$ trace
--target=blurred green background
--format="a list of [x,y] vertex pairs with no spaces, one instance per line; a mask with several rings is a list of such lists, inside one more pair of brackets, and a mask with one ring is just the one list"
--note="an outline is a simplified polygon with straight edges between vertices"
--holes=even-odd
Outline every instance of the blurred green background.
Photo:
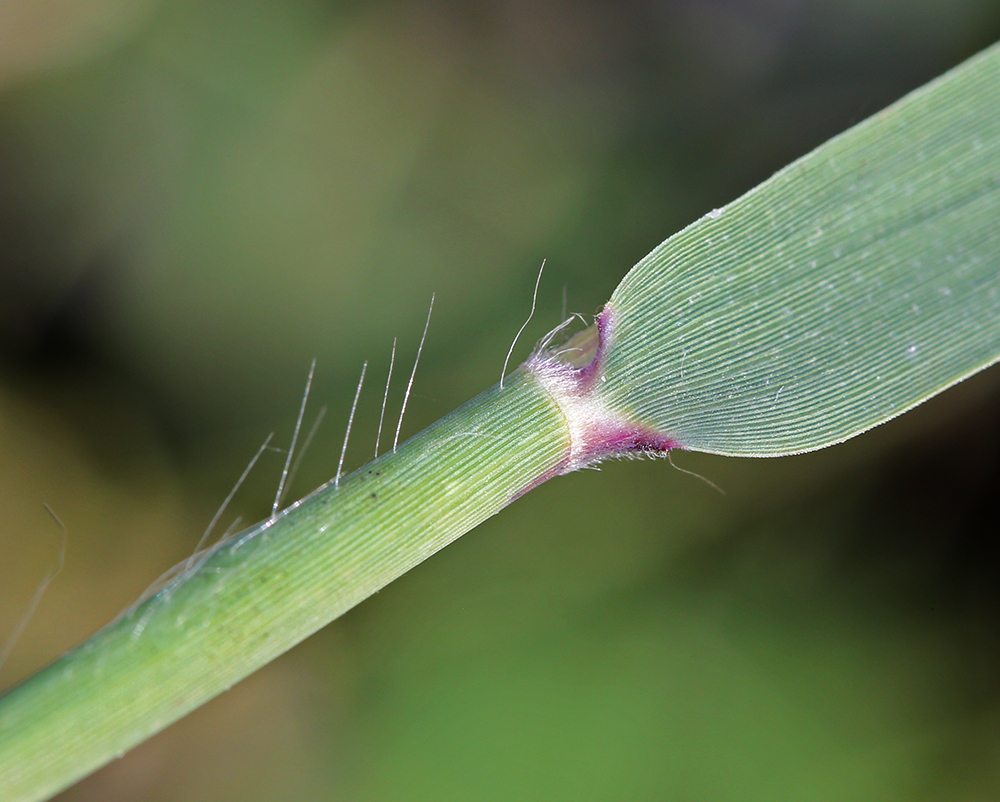
[[[287,445],[311,357],[319,360],[306,426],[322,404],[329,409],[290,493],[298,497],[333,475],[360,364],[372,362],[346,463],[357,468],[372,451],[392,337],[401,338],[390,416],[395,415],[432,291],[436,309],[403,430],[410,435],[498,379],[508,345],[527,312],[538,263],[548,259],[537,313],[514,358],[570,311],[594,314],[629,267],[674,230],[746,190],[797,156],[1000,38],[1000,8],[994,0],[746,0],[510,3],[127,0],[6,0],[0,11],[0,638],[11,631],[55,555],[60,533],[41,505],[49,503],[69,528],[67,563],[0,675],[0,687],[15,683],[104,624],[189,551],[266,434]],[[818,454],[762,462],[678,454],[677,463],[723,486],[725,497],[663,462],[616,463],[549,482],[250,679],[64,794],[63,800],[986,800],[1000,797],[1000,555],[996,547],[1000,380],[994,369],[866,436]],[[267,515],[284,457],[266,453],[220,525]]]

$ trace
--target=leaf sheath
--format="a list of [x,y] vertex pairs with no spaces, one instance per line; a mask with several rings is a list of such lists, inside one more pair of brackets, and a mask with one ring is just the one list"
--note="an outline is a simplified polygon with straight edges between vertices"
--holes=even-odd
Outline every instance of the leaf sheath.
[[218,546],[189,575],[184,576],[0,699],[0,796],[5,800],[36,800],[50,796],[189,712],[280,654],[496,512],[558,466],[567,453],[566,427],[558,408],[531,377],[520,370],[506,379],[504,390],[493,387],[400,446],[340,481],[339,489],[329,483],[269,521],[238,534]]

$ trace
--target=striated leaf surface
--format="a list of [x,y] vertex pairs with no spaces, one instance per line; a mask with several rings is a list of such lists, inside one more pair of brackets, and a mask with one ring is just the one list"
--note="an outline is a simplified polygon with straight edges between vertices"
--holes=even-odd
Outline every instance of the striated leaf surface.
[[660,245],[625,277],[606,308],[605,402],[624,417],[654,429],[687,448],[728,455],[771,456],[812,450],[845,440],[902,412],[1000,359],[1000,48],[996,45],[800,159],[723,209],[716,209]]

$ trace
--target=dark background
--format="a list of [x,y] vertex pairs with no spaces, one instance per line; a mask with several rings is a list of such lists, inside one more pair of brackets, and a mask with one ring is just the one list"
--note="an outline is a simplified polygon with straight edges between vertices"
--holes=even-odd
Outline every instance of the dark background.
[[[10,0],[0,11],[0,637],[11,631],[55,554],[60,532],[41,506],[50,503],[69,529],[67,562],[0,675],[5,687],[72,647],[130,603],[161,572],[190,553],[216,508],[268,432],[287,445],[311,357],[319,359],[309,412],[330,408],[290,494],[298,497],[333,475],[360,363],[372,360],[347,460],[357,468],[371,451],[392,338],[400,337],[400,377],[409,369],[432,291],[438,301],[403,431],[411,434],[497,380],[510,341],[526,314],[539,262],[548,259],[537,313],[514,357],[560,320],[564,293],[569,311],[594,314],[632,264],[676,229],[747,190],[776,169],[1000,38],[1000,7],[993,0],[532,3],[102,0]],[[996,550],[1000,381],[994,369],[847,445],[777,461],[678,455],[677,463],[723,486],[725,497],[663,462],[613,463],[546,484],[250,679],[64,795],[66,800],[986,800],[1000,796],[1000,599]],[[266,453],[221,524],[268,514],[283,456]]]

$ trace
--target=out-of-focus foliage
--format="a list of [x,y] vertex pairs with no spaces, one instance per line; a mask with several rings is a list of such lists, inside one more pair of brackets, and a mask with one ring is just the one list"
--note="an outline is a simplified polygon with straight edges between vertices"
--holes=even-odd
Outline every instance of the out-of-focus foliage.
[[[287,443],[309,358],[320,359],[312,405],[331,408],[294,485],[300,494],[332,475],[360,362],[373,360],[348,459],[355,466],[371,451],[390,344],[399,335],[401,376],[413,355],[431,291],[439,298],[404,431],[412,432],[498,379],[507,344],[526,313],[539,260],[549,258],[538,313],[519,352],[560,319],[564,285],[569,311],[594,312],[631,264],[672,231],[729,200],[803,152],[1000,37],[1000,12],[990,2],[509,4],[257,2],[16,2],[0,10],[0,636],[11,629],[54,554],[57,533],[40,505],[48,501],[70,528],[68,562],[0,677],[11,683],[97,629],[196,543],[207,520],[268,432]],[[962,799],[994,796],[1000,787],[996,570],[997,382],[990,372],[879,431],[828,452],[765,463],[679,456],[729,491],[724,499],[665,464],[627,463],[564,478],[541,488],[258,675],[67,793],[66,799],[800,799]],[[267,513],[282,457],[271,453],[237,499],[234,517]]]

